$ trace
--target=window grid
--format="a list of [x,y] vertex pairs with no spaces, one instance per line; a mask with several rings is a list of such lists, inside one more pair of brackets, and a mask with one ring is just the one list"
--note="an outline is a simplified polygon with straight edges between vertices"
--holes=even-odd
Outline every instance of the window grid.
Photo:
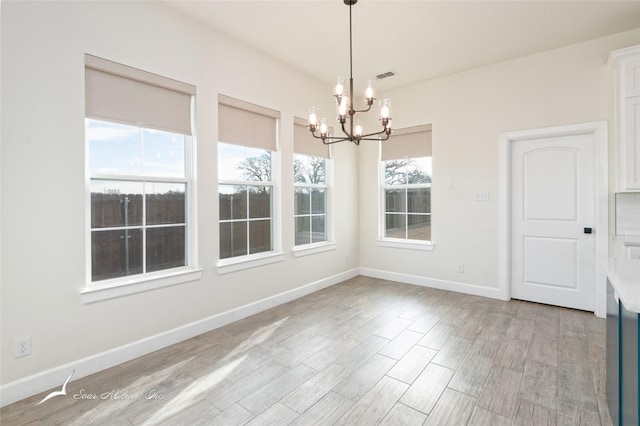
[[[186,180],[175,179],[170,181],[168,180],[150,180],[140,177],[139,179],[133,178],[124,179],[108,178],[104,175],[99,176],[90,176],[90,182],[107,181],[115,181],[135,183],[142,183],[143,190],[141,195],[142,201],[142,219],[143,223],[140,225],[132,225],[105,227],[91,227],[91,232],[98,232],[114,230],[137,229],[149,229],[171,227],[181,226],[186,228],[186,223],[182,222],[158,224],[147,224],[147,207],[146,196],[148,195],[146,191],[146,184],[149,183],[180,183],[185,185],[185,193],[187,190],[188,184]],[[186,201],[185,203],[185,210],[186,208]]]
[[[320,185],[304,185],[296,184],[294,189],[307,189],[309,193],[309,197],[308,207],[310,213],[302,214],[294,214],[294,220],[302,218],[309,218],[310,230],[308,242],[300,242],[297,234],[296,237],[296,246],[318,242],[327,241],[327,236],[326,238],[327,230],[326,195],[326,186]],[[324,190],[324,209],[325,213],[313,213],[313,198],[312,193],[313,189],[320,189]],[[314,229],[314,218],[324,218],[324,225],[318,229]],[[314,234],[318,232],[324,233],[324,238],[314,241]]]
[[[250,197],[251,192],[248,188],[252,187],[255,188],[268,187],[271,195],[270,210],[273,213],[273,183],[261,181],[259,185],[255,184],[251,184],[246,181],[225,181],[221,180],[218,186],[241,186],[247,188],[245,198],[246,205],[244,218],[232,219],[219,219],[220,224],[246,223],[245,229],[246,235],[245,241],[246,245],[246,249],[244,255],[254,254],[265,250],[251,252],[251,240],[250,225],[252,222],[269,221],[270,225],[270,246],[269,250],[273,249],[273,216],[254,217],[250,217],[251,204]],[[221,258],[226,258],[240,256],[240,254],[233,254],[234,251],[232,247],[230,256],[223,256],[221,252]]]
[[[382,231],[384,239],[393,239],[427,241],[431,241],[431,215],[430,200],[431,174],[430,170],[416,168],[414,161],[428,158],[430,164],[430,157],[423,157],[419,158],[407,158],[399,160],[382,161],[382,169],[381,178],[383,182],[382,189],[383,195],[383,220]],[[410,190],[415,189],[419,190],[429,188],[429,198],[422,200],[426,211],[417,211],[411,206]],[[387,164],[400,161],[405,162],[400,175],[396,173],[391,182],[387,181]],[[399,211],[396,205],[389,205],[390,191],[402,191],[402,207]],[[409,166],[412,166],[412,172],[418,171],[418,175],[423,174],[419,179],[423,183],[406,183],[412,179],[410,173]],[[412,226],[418,224],[418,231],[411,232]],[[415,222],[411,220],[421,217],[427,219]],[[402,224],[402,236],[398,229]],[[401,175],[400,184],[396,177]],[[425,233],[424,237],[420,234],[420,230]],[[424,230],[419,229],[421,224],[423,225]]]

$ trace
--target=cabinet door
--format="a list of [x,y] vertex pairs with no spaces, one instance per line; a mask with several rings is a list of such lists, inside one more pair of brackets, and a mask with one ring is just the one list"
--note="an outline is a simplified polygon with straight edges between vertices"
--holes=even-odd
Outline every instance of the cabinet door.
[[619,393],[619,369],[620,365],[619,354],[619,329],[620,325],[619,318],[619,308],[612,285],[607,281],[607,307],[606,330],[606,390],[608,406],[613,425],[619,425]]
[[626,98],[624,105],[624,131],[620,142],[622,146],[624,166],[624,181],[625,189],[631,190],[634,189],[640,189],[640,96]]
[[626,425],[638,425],[638,408],[639,404],[638,383],[638,313],[627,311],[622,303],[620,303],[621,328],[620,331],[622,337],[621,342],[621,372],[620,379],[622,383],[621,390],[621,424]]

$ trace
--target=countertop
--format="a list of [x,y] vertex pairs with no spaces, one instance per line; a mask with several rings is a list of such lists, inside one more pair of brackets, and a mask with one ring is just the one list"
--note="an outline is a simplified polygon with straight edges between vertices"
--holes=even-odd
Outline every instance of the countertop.
[[636,313],[640,313],[640,260],[636,259],[614,258],[609,258],[605,266],[609,280],[614,288],[618,297],[622,302],[627,310]]

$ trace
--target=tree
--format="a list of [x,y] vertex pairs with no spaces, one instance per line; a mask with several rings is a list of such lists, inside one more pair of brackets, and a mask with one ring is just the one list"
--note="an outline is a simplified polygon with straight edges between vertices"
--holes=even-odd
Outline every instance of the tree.
[[260,157],[250,157],[238,164],[237,168],[242,171],[242,174],[245,179],[249,181],[264,181],[271,182],[271,156],[269,152],[264,152]]
[[419,167],[409,167],[415,165],[414,159],[406,158],[407,159],[385,161],[385,181],[386,185],[403,184],[410,182],[413,184],[420,184],[431,183],[431,176],[427,174]]
[[306,164],[297,155],[294,159],[294,182],[298,183],[317,184],[325,183],[325,163],[324,158],[318,157],[308,157],[308,163]]
[[[239,163],[237,167],[242,173],[243,178],[248,181],[261,182],[271,182],[271,156],[270,152],[266,152],[259,156],[246,158],[244,161]],[[247,190],[251,192],[256,192],[266,194],[270,193],[270,188],[265,186],[256,186],[248,185]]]

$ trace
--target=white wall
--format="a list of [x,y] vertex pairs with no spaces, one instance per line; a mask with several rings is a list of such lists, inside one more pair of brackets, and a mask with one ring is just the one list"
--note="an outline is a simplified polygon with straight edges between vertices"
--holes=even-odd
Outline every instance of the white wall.
[[[505,132],[604,120],[613,123],[614,73],[607,63],[609,51],[640,43],[640,30],[635,30],[493,65],[387,92],[382,95],[392,100],[394,127],[399,128],[424,124],[433,124],[432,238],[435,245],[433,253],[376,246],[378,214],[361,214],[360,229],[360,266],[371,273],[385,271],[385,276],[416,282],[443,279],[442,286],[498,297],[498,235],[499,133]],[[375,212],[378,204],[377,169],[378,148],[375,144],[360,146],[360,212]],[[473,201],[477,191],[490,191],[490,202]],[[456,273],[457,263],[464,263],[464,273]],[[615,156],[610,155],[610,170],[615,170]],[[609,125],[612,152],[614,125]]]
[[[332,97],[320,83],[248,47],[205,28],[157,2],[2,2],[2,180],[1,350],[0,383],[5,384],[188,324],[329,277],[357,270],[357,150],[348,146],[335,148],[336,187],[333,202],[341,208],[335,216],[336,250],[299,258],[290,255],[294,240],[293,217],[292,158],[293,116],[306,117],[308,106]],[[204,271],[202,280],[84,306],[78,293],[85,286],[84,90],[84,52],[196,85],[197,159],[197,200],[199,265]],[[240,272],[218,275],[215,265],[218,258],[217,187],[217,93],[224,94],[281,111],[280,144],[282,155],[282,241],[286,256],[283,262]],[[31,335],[33,354],[16,360],[13,354],[14,339]]]
[[[0,384],[4,385],[100,353],[308,284],[361,267],[421,277],[460,282],[482,289],[497,289],[498,245],[497,240],[498,136],[500,132],[588,121],[611,119],[612,72],[605,64],[609,51],[638,43],[640,31],[629,32],[432,81],[383,94],[393,100],[394,126],[401,127],[432,123],[434,141],[433,238],[437,248],[431,253],[377,247],[377,147],[363,143],[359,149],[345,143],[334,147],[337,250],[300,258],[292,258],[293,224],[283,220],[282,239],[287,256],[283,262],[251,270],[219,276],[216,270],[218,232],[216,179],[217,93],[221,93],[282,111],[280,146],[283,158],[282,214],[285,219],[293,215],[291,164],[293,115],[305,117],[308,106],[329,98],[324,85],[226,37],[209,30],[155,2],[1,2],[2,35],[1,245]],[[84,100],[83,53],[88,53],[197,85],[198,250],[204,276],[200,281],[84,306],[78,293],[85,285]],[[33,355],[18,359],[12,357],[15,338],[32,336]],[[472,201],[475,191],[491,191],[491,202],[480,203]],[[455,273],[457,262],[465,263],[465,274]]]

